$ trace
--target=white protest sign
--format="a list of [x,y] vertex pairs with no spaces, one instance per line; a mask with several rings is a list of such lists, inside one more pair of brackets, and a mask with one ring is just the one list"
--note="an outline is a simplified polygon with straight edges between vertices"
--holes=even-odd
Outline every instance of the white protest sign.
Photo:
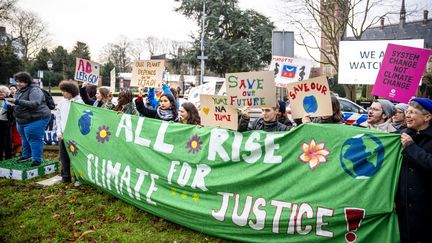
[[300,81],[308,79],[310,75],[310,71],[314,63],[310,60],[290,57],[277,56],[273,56],[272,59],[269,70],[274,72],[276,86],[284,86],[289,83]]
[[413,39],[411,40],[392,40],[370,41],[341,41],[339,45],[339,63],[338,84],[367,84],[374,85],[388,44],[390,43],[400,45],[422,48],[424,47],[424,39]]
[[100,66],[98,63],[94,62],[84,59],[80,58],[76,58],[76,63],[75,74],[74,79],[77,81],[86,82],[86,81],[91,84],[96,85],[99,83],[100,77]]

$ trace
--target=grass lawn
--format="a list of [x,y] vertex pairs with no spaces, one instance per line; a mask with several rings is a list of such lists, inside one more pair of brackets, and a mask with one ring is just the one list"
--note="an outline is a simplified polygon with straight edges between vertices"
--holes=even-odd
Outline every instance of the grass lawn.
[[[32,242],[37,241],[52,242],[78,241],[117,242],[228,242],[189,229],[149,214],[114,197],[88,185],[83,185],[77,188],[70,184],[59,183],[48,187],[41,186],[35,183],[43,178],[50,178],[53,174],[27,181],[18,181],[7,179],[0,179],[0,242]],[[54,152],[49,152],[48,157],[53,157]]]

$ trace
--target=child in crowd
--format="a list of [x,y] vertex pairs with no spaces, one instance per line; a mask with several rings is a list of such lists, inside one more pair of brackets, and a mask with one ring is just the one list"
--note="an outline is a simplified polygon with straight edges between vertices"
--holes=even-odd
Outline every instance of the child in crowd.
[[101,87],[97,88],[96,95],[96,99],[94,99],[90,98],[86,88],[88,86],[88,82],[83,82],[81,89],[79,90],[81,97],[85,104],[91,105],[97,107],[108,109],[110,109],[110,110],[114,108],[114,106],[111,101],[112,99],[112,94],[109,89],[109,88],[105,87]]

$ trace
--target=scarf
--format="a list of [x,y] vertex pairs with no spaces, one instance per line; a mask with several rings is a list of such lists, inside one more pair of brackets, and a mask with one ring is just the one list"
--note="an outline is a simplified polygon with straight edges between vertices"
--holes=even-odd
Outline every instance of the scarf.
[[160,119],[167,121],[175,120],[174,116],[171,110],[165,109],[167,110],[162,109],[161,110],[159,106],[157,109],[157,114]]
[[367,128],[380,131],[389,132],[394,132],[397,130],[391,125],[390,120],[389,118],[386,122],[379,124],[375,125],[367,123]]

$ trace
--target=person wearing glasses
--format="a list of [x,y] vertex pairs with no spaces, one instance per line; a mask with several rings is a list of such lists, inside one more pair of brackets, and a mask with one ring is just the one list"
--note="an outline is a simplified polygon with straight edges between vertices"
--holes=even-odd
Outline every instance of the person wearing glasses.
[[406,128],[407,128],[406,123],[406,118],[405,113],[408,107],[408,105],[403,103],[400,103],[395,106],[396,110],[396,111],[392,118],[392,124],[399,132]]
[[246,107],[242,112],[239,122],[238,131],[242,132],[250,130],[263,130],[267,132],[282,131],[287,131],[291,128],[279,122],[278,121],[279,106],[277,102],[277,107],[262,107],[262,113],[263,117],[257,119],[250,124],[250,118],[249,113],[250,107]]
[[396,128],[392,126],[391,119],[394,114],[396,110],[394,104],[389,101],[385,99],[375,99],[371,105],[368,109],[368,119],[359,126],[371,129],[386,132],[397,132]]
[[425,98],[414,98],[409,102],[406,114],[407,129],[403,130],[401,134],[402,154],[403,158],[400,172],[398,188],[396,196],[396,209],[398,216],[401,242],[431,242],[430,230],[432,227],[432,211],[431,207],[432,203],[432,128],[431,124],[432,118],[432,100]]

